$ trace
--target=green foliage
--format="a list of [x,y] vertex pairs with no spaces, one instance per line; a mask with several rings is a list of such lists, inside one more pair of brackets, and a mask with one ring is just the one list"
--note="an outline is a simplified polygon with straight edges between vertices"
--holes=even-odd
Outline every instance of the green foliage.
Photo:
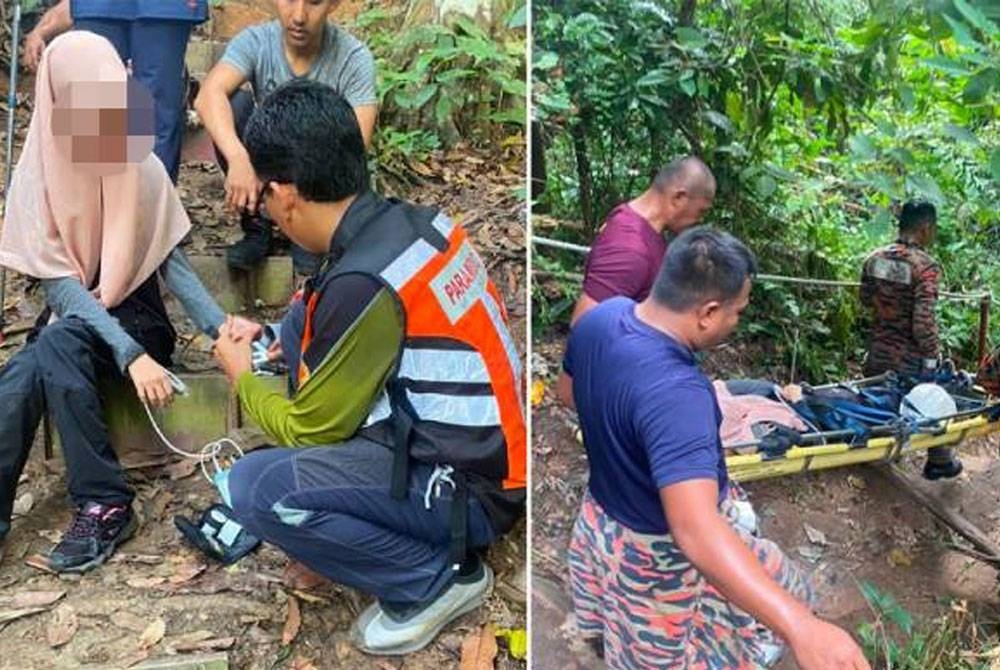
[[998,642],[995,625],[976,620],[976,615],[968,609],[964,602],[952,603],[947,614],[929,621],[915,622],[913,616],[889,594],[880,591],[870,582],[862,582],[859,587],[873,614],[873,619],[862,623],[857,630],[867,657],[874,668],[892,670],[986,670],[991,667],[988,658],[992,656]]
[[[758,255],[763,273],[856,281],[865,255],[895,238],[893,206],[908,198],[928,198],[939,207],[939,236],[931,252],[944,268],[946,291],[989,289],[999,281],[1000,223],[995,204],[1000,194],[1000,13],[989,0],[870,0],[789,1],[743,0],[727,3],[573,1],[534,3],[533,101],[545,127],[547,184],[538,204],[557,218],[584,222],[583,233],[570,240],[587,244],[607,210],[643,191],[658,168],[678,154],[702,155],[718,177],[718,196],[707,221],[740,235]],[[761,367],[791,370],[815,382],[855,370],[864,346],[863,314],[854,291],[806,288],[758,282],[741,336],[769,343]],[[966,366],[973,364],[977,315],[975,303],[943,303],[941,317],[944,351]],[[562,267],[578,272],[583,265],[577,257]]]
[[447,24],[430,22],[407,26],[405,22],[405,5],[392,10],[372,8],[358,16],[355,27],[365,35],[376,59],[379,76],[380,130],[377,145],[378,158],[392,161],[400,156],[411,160],[442,144],[449,146],[461,141],[479,145],[502,141],[512,134],[522,133],[526,120],[525,51],[524,7],[514,8],[494,35],[467,17],[460,17]]

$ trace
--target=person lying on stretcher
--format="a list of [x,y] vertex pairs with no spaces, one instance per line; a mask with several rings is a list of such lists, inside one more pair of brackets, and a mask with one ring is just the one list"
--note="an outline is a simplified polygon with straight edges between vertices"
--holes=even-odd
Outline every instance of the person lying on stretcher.
[[873,431],[914,430],[939,427],[940,419],[950,418],[961,412],[974,411],[985,407],[983,400],[972,392],[968,374],[952,372],[948,379],[940,378],[941,384],[926,382],[910,386],[911,382],[892,377],[883,383],[862,387],[844,384],[814,388],[792,384],[784,387],[762,380],[717,380],[714,384],[723,418],[720,433],[725,447],[739,453],[753,453],[760,449],[781,452],[799,442],[800,434],[832,431],[844,433],[837,439],[854,443],[865,442]]

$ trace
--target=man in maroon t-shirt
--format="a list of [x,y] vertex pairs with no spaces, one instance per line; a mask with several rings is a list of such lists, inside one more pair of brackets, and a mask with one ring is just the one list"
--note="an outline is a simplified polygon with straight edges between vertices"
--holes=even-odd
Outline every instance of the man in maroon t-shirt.
[[657,275],[667,247],[664,231],[669,231],[675,235],[698,223],[713,202],[716,186],[715,179],[710,170],[699,158],[689,156],[675,160],[660,170],[649,189],[635,199],[617,206],[608,216],[594,242],[587,260],[583,289],[571,318],[571,324],[600,302],[615,296],[628,296],[639,303],[646,298]]

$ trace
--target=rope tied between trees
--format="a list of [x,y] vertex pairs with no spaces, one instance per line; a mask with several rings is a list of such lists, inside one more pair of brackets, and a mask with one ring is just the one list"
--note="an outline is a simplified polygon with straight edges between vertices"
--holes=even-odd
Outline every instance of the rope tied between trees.
[[[860,282],[850,281],[807,278],[768,274],[757,274],[756,279],[763,281],[794,284],[819,288],[860,288]],[[939,295],[942,299],[957,302],[980,302],[984,300],[992,301],[992,295],[989,290],[965,293],[960,292],[940,291]],[[532,244],[585,254],[590,253],[590,247],[532,235],[531,240]]]

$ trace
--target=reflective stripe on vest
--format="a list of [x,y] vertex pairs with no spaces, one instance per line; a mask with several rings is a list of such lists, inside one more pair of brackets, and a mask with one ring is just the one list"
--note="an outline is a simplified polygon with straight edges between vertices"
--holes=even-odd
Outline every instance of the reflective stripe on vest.
[[[406,396],[417,420],[465,428],[496,427],[502,432],[506,446],[507,477],[503,483],[504,488],[524,488],[526,477],[526,432],[522,399],[522,364],[509,329],[500,294],[488,277],[485,265],[468,240],[465,230],[440,214],[431,223],[448,240],[448,246],[442,254],[423,238],[413,242],[381,272],[382,279],[393,288],[404,307],[406,328],[404,348],[396,377],[405,385],[408,380],[425,383],[423,388],[406,388]],[[488,393],[434,388],[434,384],[488,384]],[[458,343],[456,348],[434,347],[433,343],[443,340]],[[374,411],[365,425],[376,421]]]
[[405,348],[403,352],[399,367],[398,375],[400,378],[439,383],[475,383],[486,384],[490,382],[489,373],[481,354],[476,351]]

